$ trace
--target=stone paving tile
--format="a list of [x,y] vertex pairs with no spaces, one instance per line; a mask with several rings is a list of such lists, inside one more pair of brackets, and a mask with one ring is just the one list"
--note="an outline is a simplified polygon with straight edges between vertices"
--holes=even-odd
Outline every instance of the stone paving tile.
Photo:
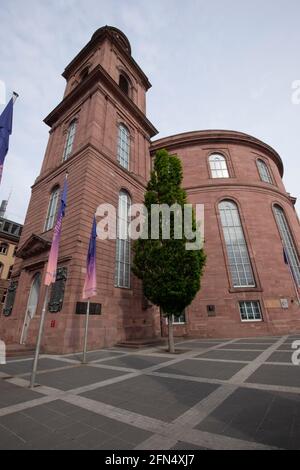
[[39,384],[44,385],[66,391],[72,389],[106,380],[124,375],[124,373],[119,371],[98,368],[86,366],[74,366],[74,367],[66,370],[51,372],[42,374],[38,374],[36,382]]
[[165,373],[182,375],[215,379],[225,380],[229,379],[234,375],[242,368],[244,367],[244,364],[232,363],[225,363],[217,361],[200,361],[190,359],[192,360],[184,360],[175,364],[166,367],[159,370],[160,373]]
[[220,348],[221,349],[229,349],[236,350],[234,349],[247,350],[254,350],[263,351],[269,347],[269,345],[258,344],[254,344],[236,343],[230,343],[232,344],[225,345]]
[[0,408],[6,407],[33,400],[42,397],[43,395],[31,390],[19,387],[15,385],[11,384],[4,380],[1,380],[0,387],[1,388],[0,395]]
[[[16,362],[10,362],[4,365],[0,365],[0,371],[12,376],[29,373],[31,373],[33,365],[33,359],[28,361]],[[56,360],[48,358],[40,358],[38,366],[39,370],[45,370],[59,368],[63,368],[70,365],[70,363]]]
[[207,450],[206,448],[198,446],[184,442],[180,441],[170,450],[182,450],[186,451],[195,450]]
[[[103,360],[101,359],[120,357],[118,356],[123,356],[125,353],[113,351],[92,351],[87,353],[87,360],[90,361]],[[82,353],[78,353],[71,356],[68,356],[68,359],[76,360],[80,362],[82,361]]]
[[260,351],[233,351],[221,349],[217,349],[219,350],[214,350],[200,355],[195,357],[202,358],[215,359],[232,360],[249,361],[249,362],[257,358],[261,353]]
[[290,364],[292,364],[292,355],[293,351],[289,352],[281,351],[277,351],[273,353],[266,362],[282,362]]
[[264,345],[273,344],[280,338],[268,337],[264,338],[258,337],[260,338],[245,338],[235,341],[235,344],[244,343],[255,343],[259,344],[261,343]]
[[300,396],[293,394],[239,388],[208,417],[201,424],[197,426],[197,429],[204,431],[260,443],[267,445],[290,449],[300,449]]
[[[58,400],[50,404],[38,406],[32,409],[5,416],[0,418],[0,449],[94,449],[98,448],[107,449],[118,449],[120,444],[121,449],[132,449],[145,440],[153,434],[132,426],[96,414]],[[64,418],[64,426],[62,421],[58,421],[58,417]]]
[[167,421],[168,422],[173,420],[182,414],[188,409],[204,398],[219,387],[214,385],[192,382],[187,383],[186,381],[178,379],[173,379],[151,376],[140,376],[120,383],[111,385],[82,394],[82,396],[101,402],[102,402],[147,416]]
[[176,345],[176,349],[194,350],[195,349],[205,349],[217,346],[223,343],[221,342],[188,342],[185,344]]
[[294,351],[294,349],[292,347],[292,343],[286,343],[282,344],[277,350],[280,351],[287,351],[287,352],[291,351],[291,355]]
[[137,369],[139,370],[148,368],[149,367],[169,361],[171,358],[142,355],[133,355],[131,356],[126,356],[115,359],[105,361],[101,364],[107,365]]
[[279,365],[273,365],[263,365],[255,372],[248,378],[247,382],[251,383],[266,384],[283,386],[298,387],[300,388],[300,366],[296,366],[292,365],[291,366]]

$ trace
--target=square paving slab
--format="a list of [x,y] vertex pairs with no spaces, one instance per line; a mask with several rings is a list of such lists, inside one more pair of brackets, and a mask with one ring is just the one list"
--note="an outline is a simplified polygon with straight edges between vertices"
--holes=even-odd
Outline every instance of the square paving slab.
[[196,428],[200,430],[210,432],[235,438],[258,442],[266,445],[289,449],[300,449],[300,395],[239,388],[226,400],[207,418]]
[[0,398],[0,408],[4,408],[10,406],[17,405],[17,404],[37,399],[37,398],[41,398],[44,396],[34,391],[8,383],[6,380],[1,380],[0,387],[1,387]]
[[211,384],[205,384],[193,382],[187,382],[183,380],[165,378],[145,375],[131,379],[105,387],[87,392],[81,395],[87,398],[108,404],[143,415],[166,421],[172,421],[204,398],[219,387]]
[[221,349],[217,349],[219,350],[215,350],[201,354],[196,357],[200,358],[217,359],[229,360],[248,361],[250,361],[249,362],[257,358],[261,353],[260,351],[233,351]]
[[[104,350],[106,351],[92,351],[87,353],[87,360],[90,361],[95,361],[105,359],[113,358],[124,355],[125,353],[113,351],[108,351]],[[71,356],[68,356],[68,359],[76,360],[80,362],[82,361],[82,353],[77,353]]]
[[[4,365],[0,365],[0,371],[12,376],[29,373],[31,373],[33,365],[33,359],[31,360],[13,362],[9,362]],[[38,367],[39,371],[67,367],[71,365],[70,363],[52,359],[44,358],[40,358]]]
[[6,416],[0,418],[0,449],[83,449],[132,449],[151,436],[151,433],[97,414],[69,404],[62,401],[56,401],[49,404],[40,406]]
[[127,356],[120,357],[112,360],[102,362],[102,364],[120,367],[131,368],[140,370],[148,368],[155,365],[162,364],[169,361],[173,359],[172,357],[164,357],[141,355],[131,355]]
[[106,380],[124,375],[124,373],[117,371],[87,366],[75,366],[70,369],[46,373],[37,375],[36,383],[66,391]]
[[247,382],[252,383],[275,385],[295,387],[300,387],[300,366],[295,366],[275,365],[269,364],[271,365],[262,365],[255,373],[251,375]]
[[185,360],[159,370],[160,373],[164,373],[181,375],[214,379],[227,380],[237,373],[239,370],[245,366],[244,364],[232,363],[227,363],[216,361],[206,361],[194,360]]
[[281,351],[277,351],[273,353],[266,362],[280,362],[287,363],[291,365],[292,365],[292,351],[290,352]]
[[263,351],[269,347],[271,345],[256,344],[250,343],[244,344],[246,343],[230,343],[232,344],[225,345],[220,348],[221,349],[229,349],[236,350],[234,349],[247,350],[254,350]]

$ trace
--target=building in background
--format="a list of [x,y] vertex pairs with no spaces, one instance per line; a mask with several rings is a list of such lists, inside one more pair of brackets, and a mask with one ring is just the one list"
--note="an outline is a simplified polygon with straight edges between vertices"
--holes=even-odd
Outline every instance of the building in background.
[[12,221],[5,218],[5,214],[7,206],[7,201],[2,201],[0,209],[0,314],[2,314],[8,291],[16,253],[23,226],[20,224]]
[[[300,308],[297,298],[300,282],[300,226],[294,205],[296,200],[287,193],[282,181],[283,163],[276,151],[256,138],[235,131],[196,131],[152,141],[157,132],[146,116],[146,94],[151,84],[132,56],[130,42],[121,31],[112,27],[103,27],[96,31],[90,41],[65,69],[66,88],[63,99],[44,121],[50,128],[49,140],[40,174],[34,183],[4,311],[0,319],[0,337],[7,342],[35,345],[45,292],[43,283],[62,185],[67,171],[69,188],[66,214],[63,224],[56,283],[52,286],[46,321],[43,347],[45,351],[63,353],[80,350],[83,343],[86,306],[81,299],[86,270],[86,258],[93,215],[100,204],[109,203],[118,208],[118,220],[129,224],[129,209],[132,203],[142,203],[151,168],[151,160],[157,149],[166,148],[181,158],[184,172],[184,183],[190,202],[205,205],[205,247],[207,261],[201,290],[192,304],[177,322],[176,330],[178,335],[205,337],[259,336],[300,331]],[[98,295],[92,302],[89,341],[89,348],[109,347],[123,341],[156,338],[165,329],[158,310],[144,299],[141,283],[131,274],[131,242],[120,238],[116,240],[98,241],[97,254]],[[284,249],[290,265],[285,264]]]

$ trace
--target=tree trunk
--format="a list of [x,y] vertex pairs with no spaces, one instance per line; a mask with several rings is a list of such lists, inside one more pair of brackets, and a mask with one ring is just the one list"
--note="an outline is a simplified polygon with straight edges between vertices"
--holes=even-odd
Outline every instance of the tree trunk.
[[175,353],[174,332],[173,334],[173,320],[172,316],[169,316],[168,319],[168,334],[169,348],[169,352],[173,354]]

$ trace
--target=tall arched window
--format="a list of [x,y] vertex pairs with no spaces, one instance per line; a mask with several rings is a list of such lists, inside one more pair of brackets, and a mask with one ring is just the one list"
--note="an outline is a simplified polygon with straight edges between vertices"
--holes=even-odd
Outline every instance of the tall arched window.
[[128,79],[122,74],[120,74],[119,81],[119,85],[122,91],[128,96],[129,96],[129,94],[130,88]]
[[282,241],[288,261],[298,285],[300,287],[300,262],[298,254],[295,243],[286,218],[285,214],[283,210],[279,205],[274,205],[274,213]]
[[219,203],[219,208],[223,230],[226,245],[229,264],[233,286],[238,288],[245,287],[255,287],[255,281],[247,245],[244,234],[237,205],[232,201],[226,200]]
[[52,191],[50,197],[49,205],[46,219],[44,231],[47,231],[52,229],[54,225],[55,221],[55,217],[56,215],[59,196],[60,192],[60,189],[57,185]]
[[229,173],[226,159],[223,155],[219,154],[213,154],[209,156],[209,161],[212,178],[229,178]]
[[70,124],[68,129],[67,136],[65,144],[64,152],[63,157],[63,161],[67,160],[71,154],[72,152],[74,140],[76,132],[77,122],[75,118]]
[[130,288],[131,255],[130,242],[128,231],[130,219],[129,218],[129,211],[131,204],[131,199],[129,195],[126,191],[122,190],[119,194],[118,213],[117,229],[116,252],[116,262],[115,283],[116,287]]
[[2,276],[4,267],[3,263],[0,263],[0,278]]
[[119,125],[118,134],[118,160],[119,162],[124,168],[129,169],[130,147],[130,135],[129,131],[125,125],[121,124]]
[[257,161],[257,165],[261,180],[264,182],[268,183],[273,184],[273,182],[270,171],[267,165],[262,159],[258,159]]

